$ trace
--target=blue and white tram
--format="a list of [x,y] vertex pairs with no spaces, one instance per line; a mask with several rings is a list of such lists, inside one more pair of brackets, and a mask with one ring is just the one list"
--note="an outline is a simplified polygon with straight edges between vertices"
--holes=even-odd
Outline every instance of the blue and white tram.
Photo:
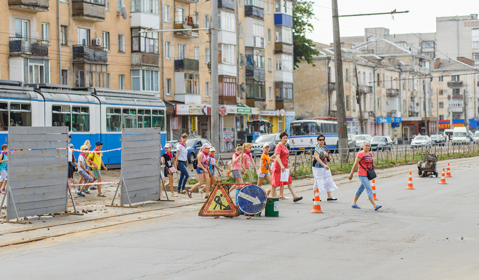
[[290,127],[290,138],[289,142],[291,150],[309,150],[313,149],[317,144],[317,136],[322,133],[326,138],[326,147],[331,150],[336,150],[338,143],[338,127],[337,122],[324,120],[305,119],[303,120],[298,120],[291,122]]
[[[121,148],[121,131],[123,127],[132,128],[159,127],[161,131],[161,145],[166,144],[166,108],[163,102],[153,93],[123,90],[115,90],[100,88],[91,88],[73,89],[69,86],[40,84],[23,86],[21,82],[0,80],[0,145],[8,142],[8,126],[67,126],[72,137],[72,142],[78,150],[87,139],[94,147],[95,141],[103,141],[105,150]],[[103,159],[106,165],[118,167],[121,162],[121,151],[105,153]]]

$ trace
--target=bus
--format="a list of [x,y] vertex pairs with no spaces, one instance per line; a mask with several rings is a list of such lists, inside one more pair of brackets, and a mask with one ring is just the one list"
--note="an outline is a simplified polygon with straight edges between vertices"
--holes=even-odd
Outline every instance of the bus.
[[337,122],[333,121],[323,120],[305,119],[303,120],[298,120],[291,122],[290,127],[290,137],[289,144],[291,150],[312,150],[317,144],[317,138],[319,134],[323,134],[326,138],[326,147],[330,150],[336,150],[338,146],[338,127]]
[[[121,148],[121,134],[122,128],[133,128],[158,127],[161,132],[161,145],[166,144],[166,108],[164,103],[153,93],[125,90],[117,90],[102,88],[74,88],[64,85],[38,84],[30,84],[24,85],[20,82],[0,80],[0,141],[0,145],[8,142],[8,126],[67,126],[69,132],[72,136],[72,142],[77,150],[88,139],[93,147],[97,141],[103,141],[105,150]],[[121,150],[104,153],[103,160],[108,167],[119,167],[121,163]]]

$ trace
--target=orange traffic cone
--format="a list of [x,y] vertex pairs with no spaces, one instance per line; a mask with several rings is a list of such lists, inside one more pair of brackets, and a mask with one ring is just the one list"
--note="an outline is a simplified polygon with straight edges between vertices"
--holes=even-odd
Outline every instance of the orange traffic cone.
[[374,178],[372,181],[372,187],[371,185],[373,192],[373,198],[376,202],[378,200],[376,195],[375,180]]
[[323,213],[323,211],[321,209],[320,203],[319,190],[317,189],[316,188],[314,201],[313,208],[310,212],[313,213]]
[[412,172],[410,172],[409,175],[408,184],[406,189],[409,189],[414,190],[412,176]]
[[450,168],[450,164],[448,163],[446,175],[445,177],[452,177],[451,174]]
[[443,167],[443,169],[440,182],[437,184],[447,184],[446,181],[445,176],[446,178],[445,174],[445,170]]

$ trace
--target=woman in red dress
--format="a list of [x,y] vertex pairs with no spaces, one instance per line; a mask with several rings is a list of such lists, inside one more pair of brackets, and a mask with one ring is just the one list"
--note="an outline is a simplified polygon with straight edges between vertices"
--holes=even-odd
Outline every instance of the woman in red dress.
[[275,150],[276,160],[273,167],[273,173],[271,185],[272,185],[272,197],[276,197],[276,187],[281,187],[287,184],[290,191],[293,196],[293,201],[296,202],[302,200],[302,195],[301,197],[297,195],[292,184],[292,178],[290,174],[287,182],[281,182],[281,174],[284,170],[289,168],[289,160],[288,162],[289,155],[289,151],[286,146],[288,138],[288,134],[285,132],[280,133],[280,144],[279,142]]

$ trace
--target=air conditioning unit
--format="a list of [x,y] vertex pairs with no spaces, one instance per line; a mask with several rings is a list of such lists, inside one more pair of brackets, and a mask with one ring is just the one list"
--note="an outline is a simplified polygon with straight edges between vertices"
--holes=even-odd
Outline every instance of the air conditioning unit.
[[92,44],[95,46],[101,46],[101,38],[95,38],[92,40]]

